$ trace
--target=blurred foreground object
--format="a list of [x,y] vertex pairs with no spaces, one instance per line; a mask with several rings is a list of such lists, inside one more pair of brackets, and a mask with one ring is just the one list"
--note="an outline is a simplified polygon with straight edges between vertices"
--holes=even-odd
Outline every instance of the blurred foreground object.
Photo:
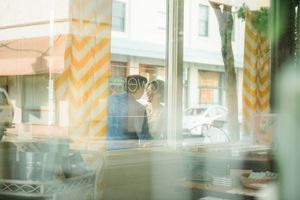
[[68,149],[65,153],[65,144],[60,142],[54,143],[46,142],[1,142],[0,145],[2,165],[0,168],[0,199],[55,199],[60,200],[67,199],[94,200],[102,198],[102,191],[99,185],[102,180],[102,174],[104,163],[104,159],[98,152],[88,151],[73,151]]
[[295,64],[291,64],[283,74],[281,78],[280,84],[277,85],[278,93],[279,111],[280,109],[281,117],[280,123],[278,134],[278,144],[277,148],[275,152],[278,157],[279,183],[279,199],[300,199],[300,193],[299,189],[300,183],[300,179],[298,175],[300,167],[300,161],[299,146],[300,136],[299,132],[300,128],[300,103],[300,70]]

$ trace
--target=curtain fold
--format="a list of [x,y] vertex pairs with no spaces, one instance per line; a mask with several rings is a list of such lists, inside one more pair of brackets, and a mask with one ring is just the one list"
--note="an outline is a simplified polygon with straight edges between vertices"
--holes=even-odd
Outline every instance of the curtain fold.
[[270,110],[270,98],[271,76],[271,70],[270,61],[271,57],[270,46],[270,40],[263,34],[258,31],[253,24],[252,20],[252,16],[251,12],[247,12],[246,17],[245,30],[244,53],[243,83],[243,134],[247,135],[251,134],[253,129],[254,121],[255,114],[262,113],[268,113]]
[[108,82],[110,59],[111,25],[111,0],[72,0],[70,3],[70,15],[71,19],[70,28],[64,59],[65,67],[65,71],[56,78],[55,82],[56,104],[58,110],[62,102],[67,102],[68,123],[70,139],[73,139],[73,148],[82,149],[104,150],[103,138],[105,137],[107,129],[107,110]]

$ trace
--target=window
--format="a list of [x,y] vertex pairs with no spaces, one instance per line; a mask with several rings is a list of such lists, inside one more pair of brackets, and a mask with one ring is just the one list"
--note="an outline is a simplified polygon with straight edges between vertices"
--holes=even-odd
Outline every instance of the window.
[[119,62],[113,61],[111,62],[110,73],[109,81],[110,93],[111,95],[120,93],[124,91],[124,87],[125,79],[127,75],[128,66],[126,62]]
[[199,95],[200,95],[199,99],[199,103],[202,104],[222,104],[222,78],[221,73],[217,72],[211,72],[203,71],[199,71]]
[[236,22],[237,18],[237,14],[234,13],[233,16],[233,20],[232,35],[232,41],[235,42],[236,38],[236,33],[235,32],[236,26],[237,20]]
[[158,29],[164,31],[166,30],[166,11],[158,11],[158,17],[159,19],[157,23],[158,23]]
[[208,35],[208,19],[209,21],[208,12],[208,6],[202,5],[200,3],[199,8],[199,28],[198,32],[199,36],[203,36],[207,37]]
[[4,92],[0,91],[0,106],[7,105],[8,105],[8,102],[6,96]]
[[[295,25],[299,23],[299,4],[294,9],[289,0],[286,7],[282,1],[272,1],[270,15],[276,23],[270,25],[269,30],[292,30],[276,34],[271,47],[266,35],[257,35],[250,13],[244,24],[236,23],[235,42],[232,48],[225,48],[232,44],[219,35],[219,23],[215,11],[210,6],[209,1],[217,2],[219,11],[224,11],[220,4],[228,2],[223,0],[115,0],[31,1],[1,0],[0,9],[3,14],[0,20],[0,140],[1,161],[0,178],[0,199],[110,199],[186,199],[254,199],[263,197],[275,200],[278,193],[282,199],[298,199],[300,191],[295,191],[299,182],[297,177],[299,164],[294,152],[298,151],[300,107],[300,74],[295,73],[289,81],[288,73],[281,82],[277,82],[280,72],[290,67],[280,63],[292,61],[296,68],[296,59],[300,58],[294,36],[300,37],[299,31]],[[278,117],[269,114],[269,100],[273,103],[267,90],[278,84],[286,92],[274,91],[284,112]],[[241,121],[236,115],[240,104],[244,115]],[[240,123],[251,131],[247,132],[238,130]],[[239,6],[239,1],[229,1],[233,8]],[[260,16],[268,17],[269,13],[259,9]],[[277,23],[276,19],[285,19],[285,24]],[[279,174],[271,172],[280,165]],[[272,132],[278,133],[271,143]]]
[[165,70],[163,66],[157,65],[152,65],[140,64],[139,69],[139,73],[144,76],[148,78],[148,80],[154,80],[156,79],[165,80]]
[[113,78],[125,78],[127,74],[127,69],[128,67],[126,62],[120,62],[112,61],[111,64],[110,73],[110,77]]
[[49,98],[48,100],[49,94],[49,78],[48,74],[41,74],[39,75],[29,75],[23,76],[23,88],[24,92],[23,101],[23,114],[22,112],[23,117],[22,118],[23,122],[27,122],[38,124],[47,124],[49,115],[48,117],[49,112],[48,108]]
[[125,12],[126,4],[123,2],[117,1],[113,1],[112,8],[112,30],[115,31],[124,32],[125,30]]

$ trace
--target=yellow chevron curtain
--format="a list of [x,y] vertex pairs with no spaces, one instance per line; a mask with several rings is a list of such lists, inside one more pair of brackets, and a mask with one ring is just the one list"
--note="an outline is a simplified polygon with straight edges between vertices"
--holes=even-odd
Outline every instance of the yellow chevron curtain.
[[270,100],[270,85],[271,77],[270,58],[271,60],[270,44],[269,40],[254,27],[252,20],[251,12],[247,12],[246,16],[245,35],[244,59],[243,78],[243,130],[246,135],[251,133],[252,128],[254,119],[254,115],[257,113],[265,113],[269,112]]
[[68,107],[69,135],[74,141],[73,148],[103,150],[103,145],[101,140],[105,136],[107,128],[107,111],[108,81],[110,60],[111,14],[111,10],[112,0],[72,0],[70,3],[70,33],[68,37],[67,45],[64,58],[65,71],[55,79],[56,104],[58,108],[62,102],[67,102]]

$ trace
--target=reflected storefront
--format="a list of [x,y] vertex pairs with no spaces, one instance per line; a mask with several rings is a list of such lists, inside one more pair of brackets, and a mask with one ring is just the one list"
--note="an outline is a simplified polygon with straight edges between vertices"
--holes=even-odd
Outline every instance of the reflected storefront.
[[[297,156],[287,158],[289,154],[283,146],[294,152],[298,151],[295,143],[298,117],[296,73],[287,73],[279,82],[286,65],[279,52],[293,51],[288,60],[291,66],[298,64],[297,37],[288,45],[283,45],[286,23],[299,24],[299,3],[294,2],[293,7],[284,6],[285,11],[292,10],[294,14],[286,15],[275,9],[286,4],[282,0],[263,1],[189,0],[25,0],[1,0],[0,7],[4,14],[0,21],[0,132],[2,138],[0,142],[1,161],[0,172],[0,199],[180,199],[297,199],[300,195],[293,186],[287,195],[281,183],[292,183],[297,186],[299,181],[291,177],[291,171],[296,174]],[[289,96],[292,103],[285,107],[286,103],[281,94]],[[279,16],[284,16],[285,23],[276,21]],[[299,26],[294,26],[294,33],[299,36]],[[293,87],[288,87],[290,75]],[[274,28],[266,26],[272,23]]]

